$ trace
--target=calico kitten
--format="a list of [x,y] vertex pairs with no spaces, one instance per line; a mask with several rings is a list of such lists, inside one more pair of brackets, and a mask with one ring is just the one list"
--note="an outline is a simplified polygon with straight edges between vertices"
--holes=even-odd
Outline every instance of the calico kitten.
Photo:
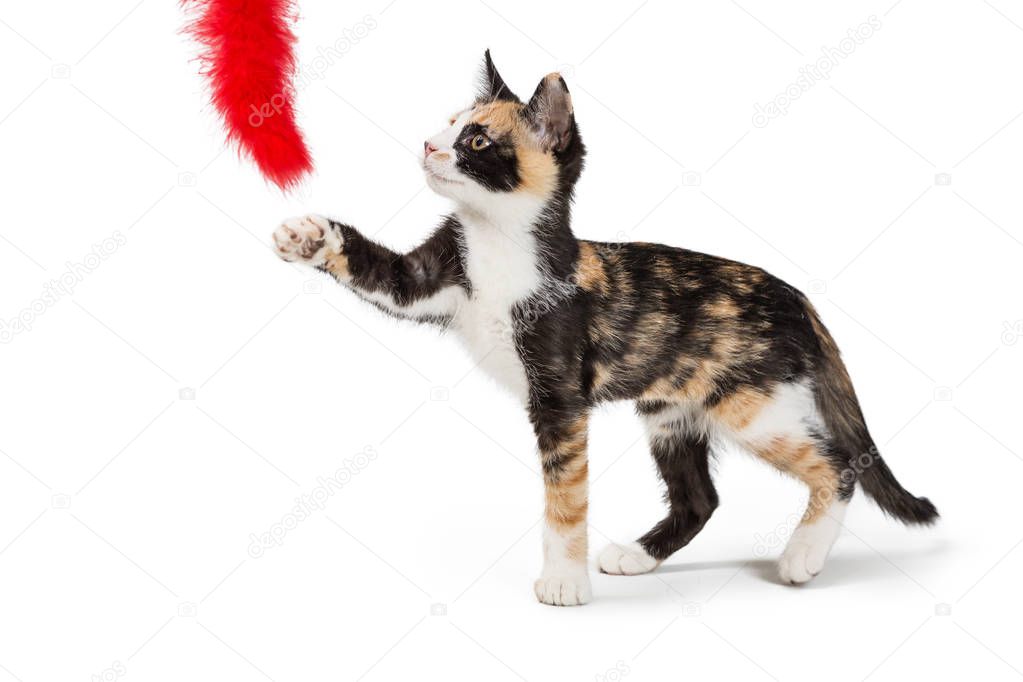
[[605,547],[597,559],[603,573],[632,575],[650,571],[694,538],[719,504],[707,460],[716,443],[726,441],[743,447],[809,486],[810,502],[780,559],[779,574],[785,583],[805,583],[820,571],[838,534],[856,482],[888,514],[908,524],[929,524],[939,516],[933,504],[902,489],[876,450],[837,347],[808,300],[796,289],[758,268],[717,257],[657,244],[596,242],[577,239],[570,228],[571,200],[586,155],[565,81],[556,73],[544,77],[527,103],[512,94],[485,53],[482,92],[473,105],[453,116],[445,129],[425,142],[422,162],[428,186],[454,201],[455,209],[420,247],[401,255],[365,238],[354,227],[316,216],[287,221],[273,234],[279,256],[323,270],[364,299],[392,315],[452,328],[481,366],[523,402],[536,434],[545,485],[544,565],[534,591],[541,602],[558,605],[584,604],[592,598],[587,566],[587,423],[592,406],[607,400],[632,400],[648,434],[652,454],[667,488],[668,515],[636,542]]

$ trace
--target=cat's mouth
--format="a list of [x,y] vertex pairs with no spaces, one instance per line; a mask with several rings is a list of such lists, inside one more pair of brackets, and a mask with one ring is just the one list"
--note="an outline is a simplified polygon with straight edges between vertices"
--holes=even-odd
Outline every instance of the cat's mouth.
[[429,178],[443,184],[458,185],[465,184],[462,182],[451,179],[439,174],[426,166],[425,170]]

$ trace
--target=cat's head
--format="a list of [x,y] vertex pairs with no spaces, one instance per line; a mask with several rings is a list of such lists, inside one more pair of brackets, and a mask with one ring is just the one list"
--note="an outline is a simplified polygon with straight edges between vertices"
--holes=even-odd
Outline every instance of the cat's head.
[[576,126],[570,93],[560,74],[552,73],[542,79],[529,101],[524,103],[510,90],[496,70],[488,50],[485,54],[481,78],[481,89],[473,105],[451,116],[447,127],[425,142],[422,162],[428,185],[436,192],[467,206],[483,210],[520,199],[535,200],[545,204],[556,196],[568,198],[581,171],[585,149]]

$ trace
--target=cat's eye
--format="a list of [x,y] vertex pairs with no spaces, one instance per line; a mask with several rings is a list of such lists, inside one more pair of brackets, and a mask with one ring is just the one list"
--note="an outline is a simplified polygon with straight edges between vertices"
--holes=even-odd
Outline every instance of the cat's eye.
[[470,142],[471,148],[475,151],[479,151],[488,147],[491,143],[490,139],[486,136],[482,134],[475,135]]

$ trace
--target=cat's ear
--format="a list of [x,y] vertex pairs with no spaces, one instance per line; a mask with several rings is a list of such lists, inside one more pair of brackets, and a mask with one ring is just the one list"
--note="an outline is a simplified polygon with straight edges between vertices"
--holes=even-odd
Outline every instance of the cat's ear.
[[562,152],[571,144],[574,128],[574,115],[571,97],[565,82],[559,73],[551,73],[544,78],[537,87],[526,108],[526,113],[540,141],[541,147],[547,151]]
[[476,102],[491,102],[497,100],[511,101],[519,103],[520,99],[510,90],[498,72],[491,57],[489,49],[486,49],[480,75],[480,86]]

